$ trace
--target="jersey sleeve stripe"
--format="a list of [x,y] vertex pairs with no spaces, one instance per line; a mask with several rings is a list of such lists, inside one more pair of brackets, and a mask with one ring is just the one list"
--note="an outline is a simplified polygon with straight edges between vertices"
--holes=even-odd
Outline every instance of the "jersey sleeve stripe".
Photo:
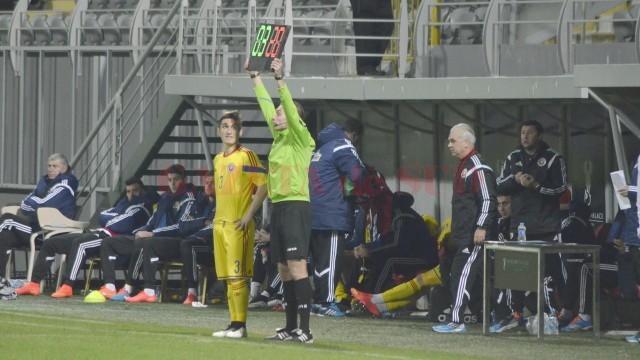
[[252,173],[250,172],[257,173],[262,173],[266,174],[267,173],[266,169],[260,167],[254,166],[243,166],[243,172]]

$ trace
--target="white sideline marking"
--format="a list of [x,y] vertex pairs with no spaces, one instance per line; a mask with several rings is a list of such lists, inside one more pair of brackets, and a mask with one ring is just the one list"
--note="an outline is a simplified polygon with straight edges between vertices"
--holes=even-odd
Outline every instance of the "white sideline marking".
[[[290,344],[263,341],[246,341],[239,342],[236,340],[222,339],[218,339],[208,336],[204,337],[197,334],[178,334],[158,332],[151,332],[124,330],[103,330],[112,334],[115,332],[125,333],[129,335],[134,334],[144,335],[157,337],[160,336],[191,339],[193,342],[206,343],[212,343],[220,341],[229,341],[237,343],[242,346],[252,346],[262,348],[267,344],[270,346],[289,346]],[[415,357],[407,357],[395,355],[387,355],[348,350],[335,350],[324,348],[313,347],[313,345],[301,345],[305,348],[305,352],[309,351],[323,354],[330,353],[362,356],[363,355],[374,358],[389,359],[415,359]],[[79,332],[73,335],[77,338],[83,337],[95,337],[101,329],[97,329],[90,333],[85,333],[86,328],[76,327],[71,327],[64,323],[58,325],[34,323],[27,324],[33,327],[50,328],[70,330],[76,330]],[[68,334],[62,333],[58,334],[52,333],[37,335],[31,334],[32,337],[45,336],[48,338],[55,337],[68,337]],[[15,321],[5,321],[4,324],[25,325],[25,322]],[[27,316],[38,317],[58,319],[58,317],[54,317],[31,315]],[[105,323],[109,323],[104,321],[84,321],[86,322]],[[3,336],[12,336],[12,334],[8,333]],[[15,336],[24,336],[19,334]],[[0,311],[0,313],[8,313]]]
[[2,311],[0,311],[0,314],[3,314],[13,316],[18,316],[34,318],[41,318],[46,319],[59,320],[67,322],[92,323],[99,324],[108,324],[108,321],[95,320],[87,319],[78,319],[61,316],[55,316],[39,314]]

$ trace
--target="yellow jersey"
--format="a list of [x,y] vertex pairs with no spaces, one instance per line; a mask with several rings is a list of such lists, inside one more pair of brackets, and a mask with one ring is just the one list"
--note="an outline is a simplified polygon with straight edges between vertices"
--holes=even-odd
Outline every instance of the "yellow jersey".
[[267,180],[267,172],[260,162],[256,154],[252,151],[240,145],[236,149],[230,153],[226,155],[222,152],[216,155],[214,159],[214,169],[216,200],[216,212],[214,221],[218,222],[225,221],[234,221],[243,217],[246,213],[252,201],[252,196],[256,188],[266,184]]

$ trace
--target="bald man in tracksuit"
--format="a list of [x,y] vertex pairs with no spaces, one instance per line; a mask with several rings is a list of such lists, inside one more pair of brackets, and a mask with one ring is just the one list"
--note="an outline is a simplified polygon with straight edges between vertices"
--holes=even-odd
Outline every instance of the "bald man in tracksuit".
[[432,327],[434,332],[454,333],[467,332],[463,320],[465,306],[469,303],[474,283],[482,274],[482,252],[484,240],[493,237],[488,232],[493,226],[496,219],[496,200],[495,177],[492,169],[482,161],[480,155],[475,149],[475,135],[472,128],[468,124],[460,123],[451,129],[448,146],[453,156],[457,157],[460,161],[457,166],[453,181],[452,210],[452,225],[451,238],[457,243],[457,249],[451,269],[451,292],[452,300],[451,323]]

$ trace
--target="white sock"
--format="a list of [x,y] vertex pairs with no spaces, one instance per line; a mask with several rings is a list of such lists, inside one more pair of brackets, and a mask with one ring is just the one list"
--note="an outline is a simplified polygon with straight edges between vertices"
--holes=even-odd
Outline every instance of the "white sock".
[[124,287],[123,287],[126,292],[130,294],[132,291],[132,286],[128,284],[125,284]]
[[372,303],[377,304],[383,304],[384,302],[383,298],[382,298],[381,294],[372,294],[371,301]]
[[146,295],[150,296],[154,296],[155,294],[155,290],[153,289],[145,288],[144,291]]
[[591,316],[589,315],[580,313],[579,316],[582,320],[587,321],[591,321]]
[[196,296],[197,296],[197,292],[196,288],[189,288],[188,290],[188,294],[190,294]]
[[255,298],[258,294],[260,290],[262,284],[258,282],[251,282],[250,289],[250,295],[248,295],[252,298]]
[[115,291],[116,291],[116,289],[115,285],[111,283],[107,283],[106,285],[105,283],[105,287],[110,290]]

